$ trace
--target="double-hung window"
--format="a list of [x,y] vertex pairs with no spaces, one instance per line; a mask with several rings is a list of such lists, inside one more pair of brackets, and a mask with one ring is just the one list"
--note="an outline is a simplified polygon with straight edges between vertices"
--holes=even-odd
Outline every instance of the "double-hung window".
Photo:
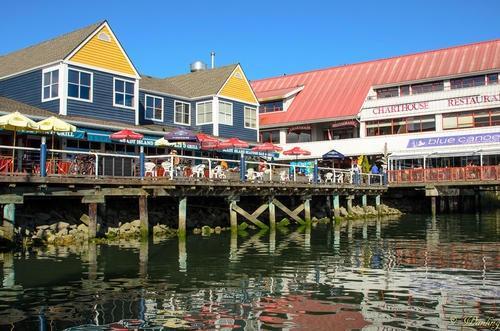
[[190,104],[185,102],[178,101],[174,101],[174,123],[177,124],[186,125],[190,125]]
[[211,124],[212,122],[212,101],[209,101],[205,102],[201,102],[197,103],[196,108],[196,125]]
[[219,124],[232,125],[233,125],[233,104],[228,102],[220,101],[219,104]]
[[134,85],[135,83],[131,81],[114,78],[114,101],[113,105],[118,107],[129,108],[134,108]]
[[92,73],[73,69],[68,69],[68,97],[82,100],[91,101],[92,99]]
[[42,101],[47,101],[52,100],[58,98],[59,94],[59,69],[52,70],[48,70],[43,72],[42,83]]
[[247,128],[255,129],[257,128],[257,124],[256,117],[257,109],[253,107],[244,106],[244,127]]
[[153,96],[149,95],[145,95],[145,119],[157,121],[163,121],[163,107],[164,105],[163,98]]

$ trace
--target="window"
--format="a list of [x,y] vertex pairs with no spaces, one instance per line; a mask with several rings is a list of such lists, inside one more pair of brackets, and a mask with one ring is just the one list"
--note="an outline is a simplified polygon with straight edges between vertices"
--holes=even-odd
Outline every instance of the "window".
[[414,132],[418,132],[435,131],[435,115],[430,115],[428,116],[421,116],[402,118],[391,119],[375,121],[368,121],[366,124],[366,135],[369,136],[386,135],[410,133]]
[[496,73],[494,74],[488,74],[487,77],[488,85],[498,84],[498,74]]
[[439,82],[434,82],[419,84],[411,85],[411,88],[412,94],[416,94],[427,93],[437,91],[443,91],[444,89],[444,82],[442,81],[437,81]]
[[120,79],[114,78],[114,106],[128,108],[134,108],[134,82]]
[[485,127],[499,125],[500,123],[500,108],[483,110],[474,111],[443,114],[443,130],[458,129],[476,127]]
[[376,89],[377,97],[378,99],[383,98],[395,97],[399,96],[399,87],[392,87],[388,88]]
[[42,101],[47,101],[52,100],[58,98],[59,86],[59,70],[55,69],[57,70],[44,71],[42,79]]
[[92,101],[92,73],[88,72],[80,71],[72,69],[68,69],[68,97],[83,100]]
[[291,129],[287,134],[286,139],[286,143],[311,142],[311,130],[309,129],[298,129],[300,130]]
[[159,121],[163,121],[163,98],[149,95],[145,95],[145,118],[150,120]]
[[400,86],[400,96],[403,96],[410,95],[410,86],[408,85],[404,85],[406,86]]
[[175,107],[174,114],[174,123],[184,125],[190,125],[190,104],[188,103],[183,102],[179,101],[175,101],[174,104],[174,109]]
[[283,101],[281,100],[277,101],[264,103],[261,103],[259,109],[259,113],[266,113],[270,112],[283,111]]
[[481,86],[485,85],[485,77],[486,76],[483,75],[479,76],[467,77],[456,79],[451,79],[450,82],[451,89],[468,88],[468,87]]
[[249,128],[256,129],[257,127],[257,119],[256,121],[257,112],[256,108],[252,107],[245,106],[244,109],[244,126],[245,128]]
[[280,132],[279,130],[276,130],[272,131],[261,131],[260,134],[260,142],[264,143],[265,142],[269,142],[275,144],[279,144],[280,142]]
[[219,124],[232,125],[233,125],[233,104],[228,102],[220,101],[219,102]]
[[201,102],[197,103],[196,108],[196,125],[211,124],[212,122],[212,101],[209,101],[205,102]]

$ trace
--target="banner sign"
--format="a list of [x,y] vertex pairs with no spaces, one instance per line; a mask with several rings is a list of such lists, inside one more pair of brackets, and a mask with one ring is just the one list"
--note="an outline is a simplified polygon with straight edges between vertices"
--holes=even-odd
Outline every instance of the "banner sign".
[[493,133],[483,133],[463,135],[450,136],[436,137],[409,139],[408,143],[407,148],[438,147],[439,146],[462,145],[476,144],[491,143],[500,143],[500,132],[495,132]]

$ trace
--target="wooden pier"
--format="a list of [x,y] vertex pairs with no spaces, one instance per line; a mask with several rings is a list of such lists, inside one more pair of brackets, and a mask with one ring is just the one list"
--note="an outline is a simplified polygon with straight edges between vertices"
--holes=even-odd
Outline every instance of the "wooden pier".
[[[231,231],[236,233],[238,225],[238,218],[242,218],[260,228],[276,228],[276,207],[298,224],[308,223],[311,219],[311,198],[316,197],[323,197],[335,216],[339,215],[342,199],[347,210],[352,209],[352,200],[359,196],[365,207],[369,202],[378,207],[381,201],[380,196],[388,188],[384,185],[356,185],[349,183],[327,183],[242,181],[216,180],[207,178],[195,179],[170,179],[166,177],[102,177],[97,178],[86,176],[51,176],[43,177],[26,174],[0,176],[0,204],[4,210],[4,236],[8,239],[12,239],[15,222],[15,206],[39,198],[60,198],[67,197],[80,198],[82,203],[88,205],[90,221],[89,226],[89,239],[95,238],[99,227],[99,204],[105,204],[107,197],[122,197],[137,198],[141,223],[141,235],[149,236],[151,226],[148,217],[148,201],[155,198],[172,197],[176,199],[178,204],[178,234],[182,237],[186,235],[186,226],[189,215],[187,200],[193,197],[222,197],[227,202]],[[267,201],[252,211],[245,210],[238,203],[241,197],[256,197],[258,201]],[[298,205],[286,206],[280,198],[284,196],[297,197]],[[262,219],[262,214],[268,210],[268,220]]]

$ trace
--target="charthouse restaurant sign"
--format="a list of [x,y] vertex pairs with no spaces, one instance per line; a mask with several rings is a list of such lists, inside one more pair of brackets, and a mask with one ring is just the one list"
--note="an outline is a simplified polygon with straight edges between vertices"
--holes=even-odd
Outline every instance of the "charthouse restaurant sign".
[[381,115],[397,113],[405,113],[409,112],[434,109],[450,108],[464,106],[472,106],[480,104],[484,104],[500,102],[500,93],[496,94],[490,95],[482,95],[458,97],[442,100],[419,102],[377,107],[372,109],[371,115]]

